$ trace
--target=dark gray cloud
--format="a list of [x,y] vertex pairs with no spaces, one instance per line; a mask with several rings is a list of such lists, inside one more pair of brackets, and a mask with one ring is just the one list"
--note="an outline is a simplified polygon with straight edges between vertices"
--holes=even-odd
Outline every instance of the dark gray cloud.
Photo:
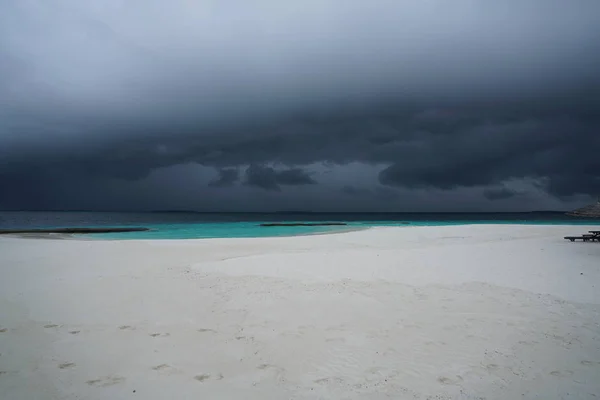
[[[365,172],[376,166],[380,174],[351,183],[354,188],[368,188],[375,205],[386,196],[401,201],[395,189],[459,191],[477,187],[484,203],[491,199],[485,188],[502,186],[505,181],[524,180],[561,199],[600,193],[600,40],[600,4],[596,0],[475,1],[369,1],[309,0],[300,6],[276,4],[268,1],[253,5],[175,0],[166,5],[140,0],[103,2],[103,6],[72,0],[5,1],[0,6],[0,208],[59,207],[90,201],[82,191],[113,186],[113,181],[161,186],[152,174],[175,166],[194,165],[216,170],[218,179],[202,181],[207,192],[228,185],[231,197],[238,197],[237,170],[247,170],[244,178],[248,185],[274,191],[328,185],[338,193],[344,182],[330,182],[308,174],[309,169],[358,172],[347,165],[363,165]],[[110,197],[111,206],[117,207],[124,195]],[[189,186],[198,185],[196,174],[189,173]]]
[[342,187],[341,192],[347,195],[354,196],[369,196],[371,195],[371,191],[369,189],[365,188],[361,188],[350,185],[346,185]]
[[276,170],[271,167],[252,164],[246,170],[246,175],[245,184],[267,190],[280,191],[281,189],[281,185],[293,186],[315,184],[317,183],[308,173],[299,168],[295,168],[282,170]]
[[504,187],[494,187],[490,188],[486,188],[483,193],[486,198],[490,200],[499,200],[508,199],[521,194],[517,191]]
[[357,187],[350,185],[346,185],[342,187],[341,192],[346,195],[355,197],[371,199],[379,201],[393,201],[399,199],[399,194],[393,189],[387,187],[381,186],[377,186],[373,188],[363,187]]
[[209,182],[209,187],[230,187],[234,185],[239,179],[239,173],[238,169],[228,168],[218,170],[219,176],[215,179]]
[[489,119],[455,130],[450,129],[443,135],[424,135],[423,140],[413,142],[412,157],[398,159],[380,173],[380,181],[385,184],[412,187],[434,187],[450,189],[460,186],[474,186],[498,183],[511,179],[527,177],[547,180],[547,188],[550,193],[560,196],[567,196],[579,193],[593,193],[600,190],[600,184],[598,170],[599,160],[595,155],[600,147],[600,135],[596,134],[600,125],[596,117],[560,117],[530,114],[529,118],[510,121],[501,111],[495,120]]

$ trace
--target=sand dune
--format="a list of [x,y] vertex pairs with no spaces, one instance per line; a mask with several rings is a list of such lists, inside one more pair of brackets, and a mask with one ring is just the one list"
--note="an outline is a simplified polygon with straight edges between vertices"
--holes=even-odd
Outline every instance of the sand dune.
[[5,399],[290,399],[561,399],[593,399],[600,394],[600,243],[569,243],[561,237],[588,230],[592,227],[474,225],[470,226],[380,228],[348,233],[289,238],[223,239],[167,241],[74,241],[0,238],[0,398]]

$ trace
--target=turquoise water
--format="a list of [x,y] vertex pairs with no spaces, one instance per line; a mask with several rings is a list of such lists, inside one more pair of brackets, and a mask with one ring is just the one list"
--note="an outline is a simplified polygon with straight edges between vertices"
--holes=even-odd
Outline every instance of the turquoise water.
[[117,239],[122,240],[127,239],[131,240],[138,239],[195,239],[218,238],[240,238],[293,236],[342,232],[365,229],[372,227],[380,227],[443,226],[477,224],[493,224],[504,225],[511,224],[534,225],[595,225],[594,221],[576,221],[572,222],[562,221],[535,221],[531,222],[523,221],[512,221],[483,220],[479,221],[420,221],[405,223],[374,221],[348,222],[346,226],[316,226],[262,227],[255,222],[220,223],[182,224],[167,224],[147,226],[153,230],[146,232],[136,232],[88,235],[100,239]]
[[270,237],[292,236],[325,233],[340,231],[346,231],[353,228],[348,226],[284,227],[260,227],[254,222],[241,222],[237,223],[211,223],[189,224],[174,224],[146,225],[152,231],[142,232],[110,233],[106,234],[95,234],[87,236],[102,239],[184,239],[229,238]]
[[[131,213],[85,212],[0,212],[0,228],[47,228],[70,227],[148,227],[151,231],[139,232],[86,235],[86,237],[101,239],[187,239],[220,238],[275,237],[339,232],[379,226],[438,226],[472,224],[514,224],[537,225],[591,225],[600,226],[600,219],[581,219],[567,216],[561,212],[511,213],[212,213],[166,212]],[[315,226],[261,227],[260,224],[266,222],[345,222],[347,226]]]

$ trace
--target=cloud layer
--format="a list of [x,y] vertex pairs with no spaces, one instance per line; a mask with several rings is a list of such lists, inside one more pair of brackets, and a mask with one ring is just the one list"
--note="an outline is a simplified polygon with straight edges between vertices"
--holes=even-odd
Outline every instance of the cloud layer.
[[[56,207],[72,203],[74,186],[102,188],[114,181],[150,183],[154,171],[189,164],[213,169],[218,176],[198,182],[192,173],[186,178],[190,185],[203,185],[206,191],[225,189],[234,197],[245,187],[280,192],[326,185],[343,197],[365,190],[380,202],[390,198],[391,189],[457,191],[483,187],[482,203],[515,198],[499,188],[507,181],[524,180],[558,198],[600,193],[600,4],[596,1],[512,0],[493,3],[481,1],[357,1],[311,0],[297,4],[266,1],[228,5],[214,0],[200,3],[181,0],[164,3],[137,0],[127,1],[21,0],[2,3],[0,13],[0,207]],[[349,163],[377,167],[379,173],[350,185],[328,181],[321,176],[331,170],[346,171]],[[120,195],[109,200],[117,208]]]

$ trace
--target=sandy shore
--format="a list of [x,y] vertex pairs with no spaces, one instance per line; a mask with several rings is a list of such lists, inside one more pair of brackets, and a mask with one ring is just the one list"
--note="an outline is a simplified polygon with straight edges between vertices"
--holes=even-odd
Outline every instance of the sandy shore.
[[185,241],[91,241],[0,238],[0,399],[37,399],[527,399],[592,399],[600,397],[600,243],[570,243],[561,237],[584,232],[595,227],[474,225],[470,226],[383,228],[338,234],[282,238],[189,240]]

